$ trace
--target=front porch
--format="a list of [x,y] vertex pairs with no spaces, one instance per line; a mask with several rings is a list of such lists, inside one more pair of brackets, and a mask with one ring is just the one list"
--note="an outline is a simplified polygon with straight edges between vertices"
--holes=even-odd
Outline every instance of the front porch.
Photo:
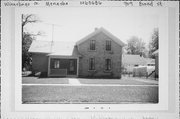
[[78,57],[70,56],[49,56],[48,61],[48,77],[78,77],[78,71],[79,63],[79,59]]

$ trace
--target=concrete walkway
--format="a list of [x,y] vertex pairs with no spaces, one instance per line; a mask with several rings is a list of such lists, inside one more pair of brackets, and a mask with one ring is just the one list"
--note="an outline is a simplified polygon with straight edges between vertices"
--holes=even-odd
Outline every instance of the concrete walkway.
[[72,85],[81,85],[81,84],[77,78],[69,78],[68,81],[69,79],[69,84]]

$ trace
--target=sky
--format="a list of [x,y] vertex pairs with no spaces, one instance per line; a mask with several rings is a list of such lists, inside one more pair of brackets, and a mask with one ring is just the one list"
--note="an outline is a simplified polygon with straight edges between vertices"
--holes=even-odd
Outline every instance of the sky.
[[[53,38],[53,41],[66,41],[75,42],[81,39],[94,31],[95,28],[98,28],[103,27],[117,37],[126,44],[129,38],[133,36],[136,36],[140,38],[147,44],[151,38],[151,35],[153,31],[153,29],[158,27],[159,22],[157,13],[158,9],[143,8],[139,8],[133,7],[135,8],[109,7],[65,7],[63,8],[57,8],[32,10],[32,14],[35,14],[34,13],[38,16],[41,21],[35,24],[30,24],[26,26],[26,28],[29,32],[36,33],[39,31],[43,31],[46,35],[39,37],[37,37],[37,40],[47,40],[51,41]],[[53,25],[51,24],[54,24],[54,28],[52,27]]]

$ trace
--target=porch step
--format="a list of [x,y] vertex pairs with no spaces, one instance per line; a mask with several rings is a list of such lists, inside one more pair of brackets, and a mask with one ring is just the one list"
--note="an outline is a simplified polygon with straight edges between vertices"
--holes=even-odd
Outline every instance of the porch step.
[[67,78],[77,78],[79,76],[75,75],[66,75]]

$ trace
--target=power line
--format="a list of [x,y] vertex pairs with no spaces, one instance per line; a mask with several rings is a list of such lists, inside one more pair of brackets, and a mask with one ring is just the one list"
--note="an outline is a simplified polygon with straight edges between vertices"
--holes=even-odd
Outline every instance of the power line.
[[52,23],[42,23],[45,24],[53,26],[52,27],[52,36],[51,45],[50,49],[51,47],[50,52],[52,52],[52,48],[53,44],[54,40],[53,42],[54,38],[54,29],[55,25],[57,27],[62,27],[62,25],[60,25]]

